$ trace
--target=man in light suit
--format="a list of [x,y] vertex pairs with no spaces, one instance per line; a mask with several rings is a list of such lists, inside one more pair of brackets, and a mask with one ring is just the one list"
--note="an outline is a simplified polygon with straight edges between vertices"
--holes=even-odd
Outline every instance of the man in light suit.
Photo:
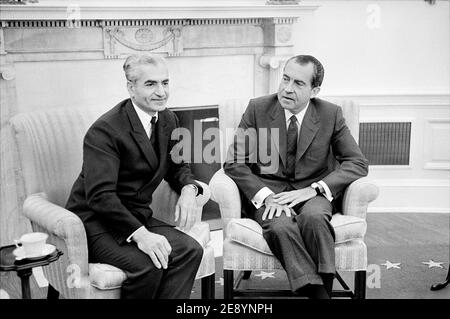
[[188,229],[194,224],[196,206],[195,197],[202,192],[201,186],[197,184],[187,164],[174,162],[169,153],[177,141],[170,140],[171,132],[178,127],[178,120],[175,114],[166,108],[169,91],[169,76],[165,61],[161,58],[148,55],[133,55],[128,57],[123,66],[130,98],[121,102],[98,119],[89,129],[85,137],[83,147],[83,164],[81,172],[72,189],[66,208],[77,214],[84,223],[87,235],[90,262],[106,263],[120,268],[128,275],[122,286],[121,298],[189,298],[195,277],[203,255],[203,249],[193,238],[169,225],[152,218],[152,211],[149,206],[152,200],[152,194],[164,178],[174,190],[181,194],[177,203],[175,215],[180,221],[180,226]]
[[[236,137],[224,166],[224,172],[235,181],[241,193],[243,201],[243,214],[257,221],[263,227],[263,235],[273,253],[279,260],[286,271],[292,290],[297,293],[306,294],[311,298],[329,298],[335,273],[334,230],[330,223],[333,213],[339,210],[342,194],[348,184],[368,174],[368,162],[363,155],[345,123],[341,108],[329,102],[316,98],[323,80],[324,72],[323,66],[316,58],[306,55],[291,57],[285,65],[278,93],[249,100],[249,104],[241,120],[237,134],[254,129],[258,134],[253,134],[248,146],[245,138]],[[272,159],[271,168],[262,160],[260,147],[267,146]],[[268,141],[260,142],[260,130],[268,130]],[[280,134],[273,134],[273,128],[277,128]]]

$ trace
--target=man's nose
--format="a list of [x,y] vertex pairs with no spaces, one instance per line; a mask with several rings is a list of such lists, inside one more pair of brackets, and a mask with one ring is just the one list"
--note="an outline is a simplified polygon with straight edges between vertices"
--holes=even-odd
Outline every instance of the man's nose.
[[291,80],[286,86],[284,90],[289,93],[292,92],[293,92],[293,83]]
[[166,92],[163,85],[162,84],[158,84],[156,88],[155,93],[159,96],[165,96],[166,94]]

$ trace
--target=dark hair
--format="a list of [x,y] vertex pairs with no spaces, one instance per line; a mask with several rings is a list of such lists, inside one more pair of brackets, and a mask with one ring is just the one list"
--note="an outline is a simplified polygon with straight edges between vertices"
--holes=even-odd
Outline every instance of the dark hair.
[[296,63],[302,65],[309,64],[307,63],[312,63],[314,67],[314,72],[311,80],[311,84],[312,88],[316,87],[320,87],[323,81],[324,75],[324,69],[322,64],[314,57],[310,55],[298,55],[288,59],[285,65],[287,65],[292,59]]

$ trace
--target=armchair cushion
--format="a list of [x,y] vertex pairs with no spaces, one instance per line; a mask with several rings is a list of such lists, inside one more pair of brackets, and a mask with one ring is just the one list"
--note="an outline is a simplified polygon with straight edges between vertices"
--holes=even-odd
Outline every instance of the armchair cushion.
[[[227,226],[226,233],[228,238],[233,241],[265,254],[272,255],[272,253],[262,234],[262,228],[257,222],[251,219],[243,218],[241,219],[231,219]],[[336,236],[335,241],[336,244],[341,244],[352,240],[363,239],[366,232],[367,226],[366,222],[364,219],[352,216],[347,216],[340,214],[334,214],[331,223],[335,231]]]
[[226,231],[227,237],[233,241],[237,242],[243,245],[265,254],[273,255],[269,247],[262,234],[263,232],[261,226],[255,221],[251,219],[245,218],[240,219],[233,219],[228,223]]
[[335,231],[335,243],[339,244],[343,243],[357,239],[363,239],[366,232],[367,226],[366,220],[358,217],[350,216],[339,214],[334,214],[330,222],[333,227]]
[[89,277],[91,285],[101,290],[105,290],[116,289],[121,287],[123,282],[127,277],[124,271],[118,268],[108,264],[96,263],[89,263]]
[[184,232],[195,239],[204,249],[210,241],[211,240],[210,233],[210,228],[208,223],[206,222],[197,222],[197,223],[193,225],[191,229],[189,231],[185,231],[181,230]]

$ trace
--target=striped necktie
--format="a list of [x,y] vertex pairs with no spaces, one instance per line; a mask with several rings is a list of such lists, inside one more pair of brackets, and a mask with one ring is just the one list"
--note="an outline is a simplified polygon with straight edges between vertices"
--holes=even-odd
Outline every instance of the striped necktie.
[[287,157],[286,155],[287,163],[287,176],[290,180],[295,178],[295,161],[297,150],[298,130],[297,119],[295,115],[290,116],[290,123],[288,127],[287,136]]

